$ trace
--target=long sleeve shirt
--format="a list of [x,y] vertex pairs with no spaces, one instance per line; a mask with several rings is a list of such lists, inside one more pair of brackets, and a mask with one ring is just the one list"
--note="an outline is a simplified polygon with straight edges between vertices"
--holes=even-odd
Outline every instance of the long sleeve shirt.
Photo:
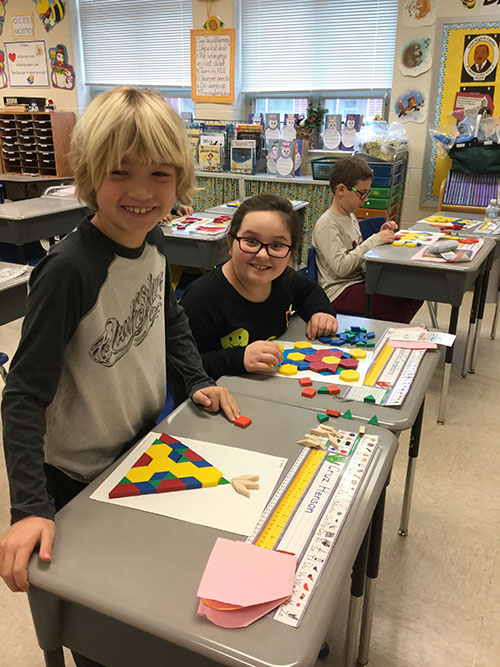
[[316,260],[318,271],[318,281],[325,291],[331,302],[336,298],[349,286],[361,282],[365,279],[365,265],[364,254],[373,248],[384,243],[377,233],[363,241],[358,222],[353,213],[349,216],[335,213],[329,208],[318,220],[312,233],[312,243],[316,252]]
[[166,399],[166,360],[184,380],[189,396],[200,388],[214,384],[204,371],[184,311],[177,303],[170,282],[164,237],[158,226],[148,233],[141,247],[132,249],[118,245],[99,230],[86,218],[77,229],[56,245],[32,272],[26,316],[23,323],[21,341],[12,362],[3,396],[2,411],[4,445],[10,486],[12,521],[31,515],[53,518],[54,505],[47,493],[43,462],[51,464],[78,481],[89,482],[115,461],[127,443],[158,417]]
[[192,331],[197,343],[206,372],[215,379],[223,375],[245,374],[244,357],[246,345],[257,340],[271,340],[283,334],[287,328],[290,314],[294,309],[306,322],[317,312],[335,313],[324,292],[319,286],[288,267],[283,274],[273,281],[270,295],[266,301],[258,303],[247,300],[230,284],[219,267],[191,283],[186,290],[181,301],[188,317]]

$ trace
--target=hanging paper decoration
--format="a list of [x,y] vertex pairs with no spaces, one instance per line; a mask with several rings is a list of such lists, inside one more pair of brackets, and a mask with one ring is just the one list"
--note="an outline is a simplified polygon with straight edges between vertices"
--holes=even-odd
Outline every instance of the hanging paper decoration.
[[5,88],[7,87],[7,83],[8,83],[6,74],[5,69],[5,52],[2,50],[0,50],[0,89]]
[[0,35],[2,34],[4,22],[5,20],[5,6],[8,0],[0,0]]
[[36,6],[36,10],[43,24],[46,31],[50,31],[53,27],[63,19],[65,15],[65,2],[62,0],[33,0]]
[[416,89],[409,89],[398,96],[395,102],[394,107],[397,117],[397,122],[423,122],[426,117],[425,101],[426,102],[424,93],[420,90]]
[[412,27],[428,26],[434,24],[436,19],[436,0],[408,0],[404,3],[402,11],[403,24]]
[[398,62],[398,66],[402,74],[406,76],[417,76],[430,69],[432,64],[431,49],[431,37],[414,37],[405,42],[401,48]]
[[55,48],[49,48],[49,55],[52,69],[51,82],[53,87],[69,90],[73,90],[75,83],[75,77],[73,68],[68,62],[67,50],[65,46],[59,43]]

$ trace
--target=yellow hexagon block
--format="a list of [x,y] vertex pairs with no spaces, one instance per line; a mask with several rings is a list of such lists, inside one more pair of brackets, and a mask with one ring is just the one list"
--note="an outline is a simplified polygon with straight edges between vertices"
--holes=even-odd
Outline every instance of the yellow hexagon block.
[[312,344],[308,341],[298,341],[294,343],[294,349],[299,350],[308,347],[312,347]]
[[340,356],[326,356],[321,359],[321,360],[323,363],[330,364],[334,364],[339,362],[340,358]]
[[353,359],[354,358],[358,360],[366,358],[367,354],[365,349],[355,348],[349,351],[349,353]]
[[149,480],[156,470],[153,470],[150,465],[146,466],[132,467],[126,476],[131,482],[135,483],[140,482],[144,482]]
[[342,370],[339,376],[339,379],[346,382],[354,382],[358,380],[360,376],[359,372],[358,371],[350,370]]
[[276,343],[276,344],[281,351],[282,352],[284,351],[284,347],[280,344]]
[[296,352],[292,352],[287,355],[287,359],[289,359],[293,361],[301,361],[305,360],[305,355],[302,353]]
[[284,364],[278,368],[278,373],[287,376],[291,376],[297,374],[298,370],[297,366],[296,366],[292,364]]
[[[201,482],[203,487],[212,486],[216,486],[219,482],[222,476],[222,472],[213,467],[207,467],[203,468],[197,468],[196,474],[192,475]],[[181,477],[185,475],[179,475]]]
[[404,246],[404,241],[399,241],[399,240],[397,241],[393,241],[392,245],[395,246]]

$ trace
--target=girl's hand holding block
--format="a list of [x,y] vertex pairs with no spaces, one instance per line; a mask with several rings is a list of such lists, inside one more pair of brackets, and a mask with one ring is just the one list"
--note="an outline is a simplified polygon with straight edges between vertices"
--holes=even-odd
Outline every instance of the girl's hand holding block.
[[310,319],[307,325],[306,332],[307,337],[311,340],[313,340],[323,336],[330,336],[336,332],[338,328],[338,323],[336,318],[332,314],[319,312],[314,314]]
[[283,358],[282,352],[279,346],[275,343],[268,341],[256,341],[246,346],[244,357],[244,365],[247,372],[263,371],[267,371],[271,370],[281,362]]

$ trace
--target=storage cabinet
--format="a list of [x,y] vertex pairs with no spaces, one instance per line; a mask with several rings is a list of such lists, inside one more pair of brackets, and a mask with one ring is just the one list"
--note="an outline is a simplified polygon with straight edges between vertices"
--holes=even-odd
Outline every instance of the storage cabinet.
[[67,156],[69,150],[71,133],[75,122],[75,115],[71,112],[15,112],[1,111],[0,116],[0,140],[3,172],[7,174],[17,174],[58,177],[72,176]]

